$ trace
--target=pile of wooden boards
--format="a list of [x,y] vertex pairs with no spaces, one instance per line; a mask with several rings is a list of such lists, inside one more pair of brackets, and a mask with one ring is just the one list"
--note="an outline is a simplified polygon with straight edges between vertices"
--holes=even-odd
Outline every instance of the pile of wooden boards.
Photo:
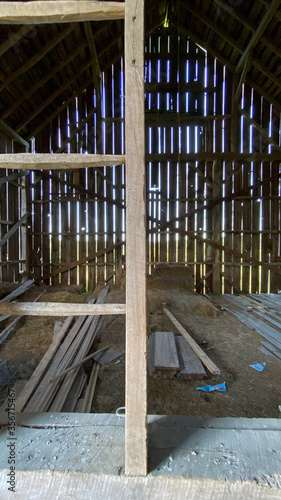
[[222,309],[238,319],[244,324],[250,328],[255,330],[265,339],[262,343],[261,351],[265,354],[273,354],[277,359],[281,360],[281,294],[261,294],[233,295],[225,294],[218,299],[219,305]]
[[207,376],[206,372],[200,360],[183,337],[175,335],[171,332],[158,332],[160,331],[150,334],[148,341],[148,373],[155,378],[173,378],[177,375],[183,379],[202,379]]
[[[61,328],[56,334],[52,343],[22,391],[17,398],[16,411],[34,412],[57,411],[73,411],[73,401],[77,400],[86,382],[86,377],[81,367],[81,362],[89,351],[97,335],[98,327],[100,316],[80,316],[74,323],[74,317],[72,316],[66,319]],[[104,287],[95,303],[102,304],[106,297],[109,287]],[[74,365],[76,366],[63,375],[63,372]],[[75,315],[75,306],[73,303],[73,310]],[[95,299],[89,302],[94,303]]]

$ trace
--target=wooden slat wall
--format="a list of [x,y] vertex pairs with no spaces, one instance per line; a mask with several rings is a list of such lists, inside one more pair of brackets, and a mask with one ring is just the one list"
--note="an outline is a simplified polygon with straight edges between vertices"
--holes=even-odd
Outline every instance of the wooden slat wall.
[[[153,86],[146,94],[146,114],[166,114],[154,124],[149,123],[146,128],[146,153],[176,153],[170,162],[153,162],[147,164],[147,188],[148,270],[152,273],[159,263],[184,263],[194,271],[194,283],[199,283],[196,291],[202,293],[212,292],[215,273],[211,274],[214,257],[218,257],[221,275],[217,282],[219,291],[229,293],[239,290],[246,292],[276,292],[281,286],[279,277],[274,273],[230,255],[184,235],[181,231],[188,230],[259,260],[277,265],[280,259],[280,182],[276,181],[249,191],[244,196],[222,203],[215,210],[208,208],[184,218],[184,215],[212,202],[214,195],[224,197],[279,172],[279,165],[271,163],[221,163],[219,192],[212,187],[214,166],[211,162],[183,162],[180,154],[206,151],[269,152],[274,149],[239,111],[240,107],[279,144],[280,113],[247,85],[243,85],[242,94],[237,103],[237,144],[233,144],[233,122],[229,118],[233,108],[233,78],[229,71],[201,48],[173,29],[162,29],[157,31],[147,39],[145,51],[145,80]],[[125,166],[104,168],[98,170],[57,172],[55,176],[71,184],[67,186],[38,172],[32,174],[31,206],[32,214],[30,240],[30,268],[38,275],[107,247],[125,238],[124,190]],[[124,87],[123,60],[120,60],[103,75],[102,99],[99,103],[94,88],[89,88],[77,98],[36,138],[34,148],[36,152],[54,151],[70,137],[63,152],[124,153]],[[121,257],[122,248],[52,279],[50,283],[80,283],[90,289],[110,279],[119,282],[124,261]],[[172,227],[164,226],[176,217],[181,217]],[[10,280],[9,270],[2,266],[3,276]],[[190,85],[188,91],[181,88],[181,84]],[[228,115],[224,120],[215,115]],[[214,212],[218,223],[214,227]]]
[[[20,248],[20,230],[17,230],[0,249],[0,281],[5,281],[12,282],[18,279],[20,271],[24,269]],[[20,210],[21,188],[16,187],[21,183],[21,179],[14,179],[13,183],[4,183],[0,184],[0,220],[4,221],[17,222],[21,216]],[[8,153],[17,152],[17,150],[22,151],[18,145],[14,145],[13,141],[0,132],[0,153]],[[11,229],[12,225],[10,225],[0,223],[0,240],[4,237],[7,232]],[[4,177],[13,173],[17,173],[17,170],[12,170],[0,169],[0,177]]]

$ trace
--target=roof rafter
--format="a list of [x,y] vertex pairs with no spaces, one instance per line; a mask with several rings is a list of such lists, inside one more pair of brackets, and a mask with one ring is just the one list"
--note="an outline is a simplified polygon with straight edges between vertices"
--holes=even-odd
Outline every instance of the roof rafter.
[[97,93],[98,98],[100,98],[101,94],[101,71],[98,57],[96,48],[95,41],[92,29],[92,26],[90,21],[86,21],[85,23],[84,21],[84,26],[87,42],[89,49],[91,58],[91,62],[93,77],[94,87]]
[[63,30],[43,47],[40,51],[36,53],[15,71],[11,72],[11,74],[5,78],[4,82],[0,86],[0,93],[4,89],[10,84],[12,83],[24,73],[25,73],[37,63],[49,52],[57,45],[68,35],[72,32],[75,26],[73,23]]
[[26,25],[21,27],[18,31],[12,33],[0,46],[0,57],[12,47],[16,45],[18,41],[29,33],[29,32],[34,30],[34,28],[35,27]]
[[[201,22],[205,24],[214,31],[226,41],[241,54],[243,53],[243,48],[240,43],[231,37],[228,33],[224,31],[219,27],[212,21],[205,16],[199,11],[185,4],[181,0],[181,5],[192,14],[196,16]],[[271,71],[265,69],[263,65],[256,59],[252,58],[253,65],[257,67],[267,78],[274,82],[276,86],[280,88],[281,93],[281,84],[280,79],[275,76]],[[201,41],[201,45],[205,45],[203,44],[206,43]],[[267,97],[269,99],[269,93]],[[192,39],[192,36],[189,37]]]
[[281,0],[272,0],[271,4],[267,8],[266,12],[257,28],[238,62],[236,69],[237,74],[242,68],[250,51],[255,48],[255,47],[259,41],[266,29],[276,12],[280,8]]

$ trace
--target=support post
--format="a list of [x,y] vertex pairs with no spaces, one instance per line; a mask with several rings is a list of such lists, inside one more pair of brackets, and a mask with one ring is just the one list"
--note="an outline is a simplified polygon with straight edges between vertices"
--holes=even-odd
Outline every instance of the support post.
[[[220,270],[221,253],[218,248],[214,247],[213,250],[213,265],[212,282],[213,294],[221,294],[221,268]],[[217,205],[213,207],[212,214],[213,219],[212,223],[213,227],[213,240],[218,243],[220,243],[220,239],[221,219],[220,215],[221,211],[221,205]],[[220,182],[221,166],[221,162],[217,161],[213,161],[213,200],[220,199]]]
[[125,11],[125,85],[126,95],[125,126],[126,148],[126,318],[126,403],[125,452],[125,474],[130,475],[145,475],[147,471],[147,416],[146,343],[146,235],[145,212],[145,163],[144,128],[144,21],[144,0],[126,0]]

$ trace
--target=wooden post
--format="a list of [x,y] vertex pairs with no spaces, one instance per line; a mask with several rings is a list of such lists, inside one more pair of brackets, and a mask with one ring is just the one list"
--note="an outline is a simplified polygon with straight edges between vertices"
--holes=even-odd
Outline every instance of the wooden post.
[[145,179],[144,113],[144,48],[144,0],[126,0],[125,11],[125,67],[126,113],[125,129],[126,145],[126,310],[126,403],[125,456],[125,474],[130,475],[145,475],[147,471],[147,436],[146,355],[146,268]]
[[[217,248],[213,248],[213,265],[212,282],[213,294],[221,294],[221,266],[220,268],[221,252]],[[220,184],[221,164],[219,161],[215,161],[213,165],[213,200],[220,198]],[[220,234],[221,222],[220,215],[221,209],[219,204],[213,208],[212,214],[213,218],[213,240],[220,243]]]

